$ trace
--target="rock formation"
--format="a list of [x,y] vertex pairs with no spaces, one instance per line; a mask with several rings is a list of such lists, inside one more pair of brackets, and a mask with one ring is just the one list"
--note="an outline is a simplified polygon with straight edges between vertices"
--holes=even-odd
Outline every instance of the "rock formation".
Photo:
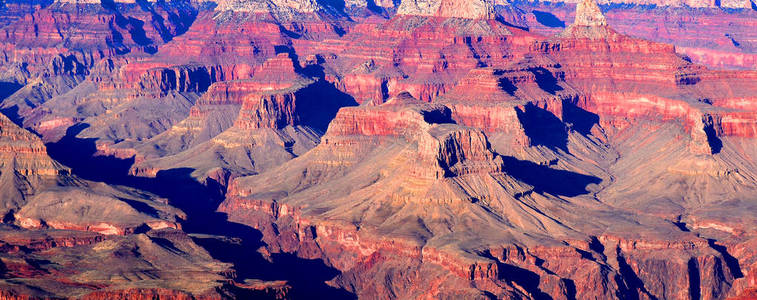
[[[246,285],[232,282],[233,271],[230,265],[213,260],[205,250],[198,246],[185,234],[176,230],[163,230],[123,237],[108,237],[96,234],[56,230],[30,231],[6,228],[4,224],[0,234],[0,246],[3,250],[0,259],[4,266],[0,283],[3,297],[11,299],[29,297],[79,297],[83,299],[142,298],[148,297],[173,298],[193,297],[203,299],[216,299],[236,289],[244,289],[259,297],[272,298],[286,294],[287,287],[275,282],[263,282]],[[25,278],[22,283],[12,278]],[[119,277],[123,280],[113,281],[112,277]],[[181,265],[181,268],[165,267]],[[151,280],[139,280],[145,277]]]
[[312,0],[276,1],[246,0],[222,0],[217,2],[216,10],[223,11],[231,11],[248,12],[265,13],[275,9],[290,9],[296,12],[305,13],[312,13],[321,9],[317,2]]
[[[746,69],[754,69],[755,46],[753,42],[755,35],[751,29],[754,24],[754,9],[734,9],[706,8],[692,9],[688,7],[667,7],[663,9],[641,5],[629,9],[604,5],[607,23],[614,29],[621,33],[649,40],[672,44],[676,46],[676,51],[689,57],[695,62],[715,68]],[[560,32],[575,19],[575,8],[571,5],[551,5],[521,2],[516,6],[523,10],[533,12],[526,15],[525,22],[532,31],[548,35]],[[729,27],[727,31],[719,30],[725,26]],[[729,5],[722,1],[720,5]],[[670,26],[671,22],[678,25]]]
[[205,95],[210,97],[200,99],[193,108],[194,115],[147,142],[135,151],[143,156],[132,168],[132,174],[143,176],[155,176],[159,171],[179,167],[189,167],[195,171],[191,174],[204,182],[215,181],[225,186],[230,179],[242,175],[254,174],[278,165],[308,151],[317,144],[319,136],[327,125],[325,118],[336,113],[339,107],[354,104],[331,85],[323,81],[307,77],[297,72],[299,67],[286,52],[268,60],[254,70],[251,79],[220,82],[213,85]]
[[[73,229],[98,232],[105,234],[122,234],[134,231],[141,226],[158,229],[167,227],[176,228],[180,225],[176,222],[183,214],[177,210],[148,195],[143,198],[132,196],[133,191],[110,187],[106,185],[83,181],[70,175],[70,170],[47,156],[46,148],[38,137],[14,124],[4,116],[0,116],[0,143],[3,149],[2,171],[1,176],[3,190],[2,214],[5,220],[25,228],[42,228]],[[147,214],[144,209],[155,211]]]
[[606,26],[607,22],[605,17],[602,13],[599,7],[595,1],[589,0],[583,0],[577,4],[576,8],[576,12],[575,19],[572,26]]
[[3,200],[2,207],[2,214],[4,215],[24,204],[26,198],[46,183],[53,183],[60,175],[64,176],[70,171],[47,156],[46,149],[41,140],[29,132],[16,126],[6,116],[0,116],[0,143],[2,147],[2,158],[0,175],[2,183],[2,195]]
[[404,1],[400,4],[397,14],[408,15],[454,18],[481,19],[493,18],[495,14],[494,9],[494,2],[487,0],[473,0],[459,1],[437,0],[413,0],[409,1]]

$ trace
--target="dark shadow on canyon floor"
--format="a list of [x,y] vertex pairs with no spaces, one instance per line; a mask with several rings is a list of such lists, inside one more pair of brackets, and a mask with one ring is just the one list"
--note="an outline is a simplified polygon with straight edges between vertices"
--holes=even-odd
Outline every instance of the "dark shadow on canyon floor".
[[710,147],[711,153],[714,154],[720,153],[723,147],[722,140],[718,136],[712,124],[706,124],[703,129],[706,135],[708,144]]
[[602,180],[598,177],[586,175],[569,171],[555,169],[529,161],[523,160],[508,156],[503,156],[505,172],[517,179],[533,186],[536,193],[547,193],[560,196],[572,197],[588,193],[586,187],[590,184],[599,184]]
[[20,84],[15,82],[0,82],[0,102],[14,93],[23,87],[24,86]]
[[539,145],[547,147],[551,149],[561,149],[567,153],[569,152],[567,147],[568,139],[568,131],[566,126],[560,119],[551,112],[529,103],[522,109],[516,107],[516,113],[518,118],[524,129],[525,134],[529,137],[531,145],[535,146]]
[[[23,88],[23,85],[13,82],[0,82],[0,104],[2,104],[4,100],[12,95],[22,88]],[[14,123],[17,125],[22,126],[21,124],[22,120],[18,113],[19,109],[17,105],[0,109],[0,113],[4,114],[7,117]]]
[[514,96],[515,92],[518,89],[510,79],[503,77],[498,80],[498,87],[505,91],[505,92],[511,96]]
[[689,294],[692,299],[701,299],[701,282],[698,264],[696,258],[692,258],[688,260]]
[[47,144],[50,156],[71,168],[74,174],[84,179],[131,187],[147,191],[168,199],[170,204],[183,210],[187,215],[187,220],[181,225],[184,231],[194,235],[193,240],[204,248],[215,258],[221,261],[233,263],[237,274],[236,280],[242,282],[246,279],[287,280],[292,289],[288,295],[294,298],[353,299],[353,294],[330,286],[324,283],[339,274],[337,270],[327,266],[320,260],[301,259],[294,254],[285,253],[272,255],[272,262],[265,259],[256,250],[263,245],[261,232],[254,228],[241,224],[228,221],[226,214],[215,212],[224,198],[223,190],[218,188],[214,182],[203,185],[190,176],[193,169],[187,168],[172,169],[158,172],[155,178],[138,177],[128,175],[128,171],[135,159],[121,159],[114,157],[96,156],[95,139],[83,139],[75,136],[87,127],[87,123],[71,126],[64,138],[57,142]]
[[597,114],[587,111],[568,101],[563,101],[563,121],[568,124],[571,129],[586,136],[591,134],[591,129],[599,123],[599,117]]
[[745,277],[744,276],[739,263],[738,260],[734,257],[728,252],[726,247],[722,245],[718,245],[716,240],[712,239],[707,239],[709,246],[719,252],[724,258],[727,267],[731,273],[736,279]]
[[539,23],[545,26],[553,28],[565,28],[566,26],[565,22],[561,20],[553,14],[549,12],[541,11],[537,10],[533,10],[532,12]]
[[329,124],[335,117],[341,107],[352,106],[358,105],[354,98],[337,89],[333,84],[320,79],[311,85],[296,92],[295,98],[298,109],[301,112],[298,117],[302,125],[308,126],[321,132],[325,132]]
[[537,85],[543,90],[553,95],[557,92],[563,90],[563,87],[560,86],[558,78],[550,71],[543,67],[535,67],[528,70],[534,75]]

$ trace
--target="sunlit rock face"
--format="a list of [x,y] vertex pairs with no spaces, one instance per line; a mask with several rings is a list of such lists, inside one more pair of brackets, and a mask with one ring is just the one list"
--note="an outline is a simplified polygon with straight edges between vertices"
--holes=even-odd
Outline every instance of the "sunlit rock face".
[[[662,4],[639,3],[634,7],[625,7],[614,2],[607,3],[600,1],[599,3],[606,16],[607,22],[612,28],[623,34],[641,38],[675,45],[677,52],[690,58],[695,62],[716,69],[755,69],[755,59],[757,52],[754,42],[756,34],[750,29],[755,25],[754,10],[749,3],[741,3],[740,7],[723,9],[717,6],[726,7],[732,3],[724,1],[707,3],[706,7],[697,8],[679,3]],[[515,6],[527,12],[525,22],[532,31],[550,35],[560,32],[572,23],[575,18],[575,8],[572,3],[558,4],[549,4],[529,2],[520,2]],[[671,22],[678,25],[670,26]]]
[[308,0],[292,0],[294,1],[286,0],[266,1],[256,0],[218,0],[216,10],[223,11],[253,12],[264,13],[271,11],[273,9],[290,9],[296,12],[307,13],[311,13],[319,10],[320,8],[316,1]]
[[606,18],[605,18],[596,2],[592,0],[585,0],[578,3],[576,7],[576,14],[574,22],[571,26],[606,26],[607,24]]
[[476,299],[750,299],[757,291],[757,217],[757,72],[752,69],[754,11],[743,1],[674,1],[626,3],[584,0],[563,4],[467,0],[415,1],[351,1],[259,0],[173,1],[7,0],[0,7],[0,259],[0,298],[179,299],[261,298]]
[[444,1],[446,0],[412,0],[401,2],[397,12],[398,14],[424,16],[455,18],[482,19],[492,18],[495,16],[494,7],[495,3],[488,0]]

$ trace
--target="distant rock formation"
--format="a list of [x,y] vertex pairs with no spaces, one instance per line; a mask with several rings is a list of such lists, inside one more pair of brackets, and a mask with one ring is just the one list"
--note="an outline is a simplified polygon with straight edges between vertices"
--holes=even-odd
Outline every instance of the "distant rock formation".
[[572,26],[606,26],[607,22],[605,17],[602,13],[600,9],[595,0],[583,0],[577,4],[576,9],[576,13],[575,20]]
[[576,9],[575,21],[562,32],[559,36],[564,37],[579,38],[600,39],[607,38],[613,35],[617,36],[617,33],[608,26],[605,16],[602,13],[600,8],[594,0],[583,0],[577,4]]
[[312,13],[321,9],[320,5],[315,0],[218,0],[216,10],[221,11],[229,11],[248,12],[265,13],[273,10],[290,9],[296,12],[305,13]]
[[4,215],[11,211],[16,210],[25,203],[27,198],[43,188],[45,184],[54,184],[60,175],[67,175],[69,170],[49,157],[46,152],[46,148],[38,137],[14,124],[5,115],[0,115],[0,215]]
[[464,0],[460,1],[454,0],[409,0],[402,1],[398,9],[397,13],[403,15],[411,15],[437,17],[473,19],[487,19],[494,18],[495,14],[494,7],[495,3],[491,0]]

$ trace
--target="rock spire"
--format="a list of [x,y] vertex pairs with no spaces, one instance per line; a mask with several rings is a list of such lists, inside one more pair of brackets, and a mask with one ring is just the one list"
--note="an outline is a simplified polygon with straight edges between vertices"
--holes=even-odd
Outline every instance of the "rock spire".
[[583,0],[577,4],[576,11],[576,15],[575,20],[573,24],[575,26],[588,26],[592,27],[601,26],[607,26],[606,18],[605,18],[595,0]]

